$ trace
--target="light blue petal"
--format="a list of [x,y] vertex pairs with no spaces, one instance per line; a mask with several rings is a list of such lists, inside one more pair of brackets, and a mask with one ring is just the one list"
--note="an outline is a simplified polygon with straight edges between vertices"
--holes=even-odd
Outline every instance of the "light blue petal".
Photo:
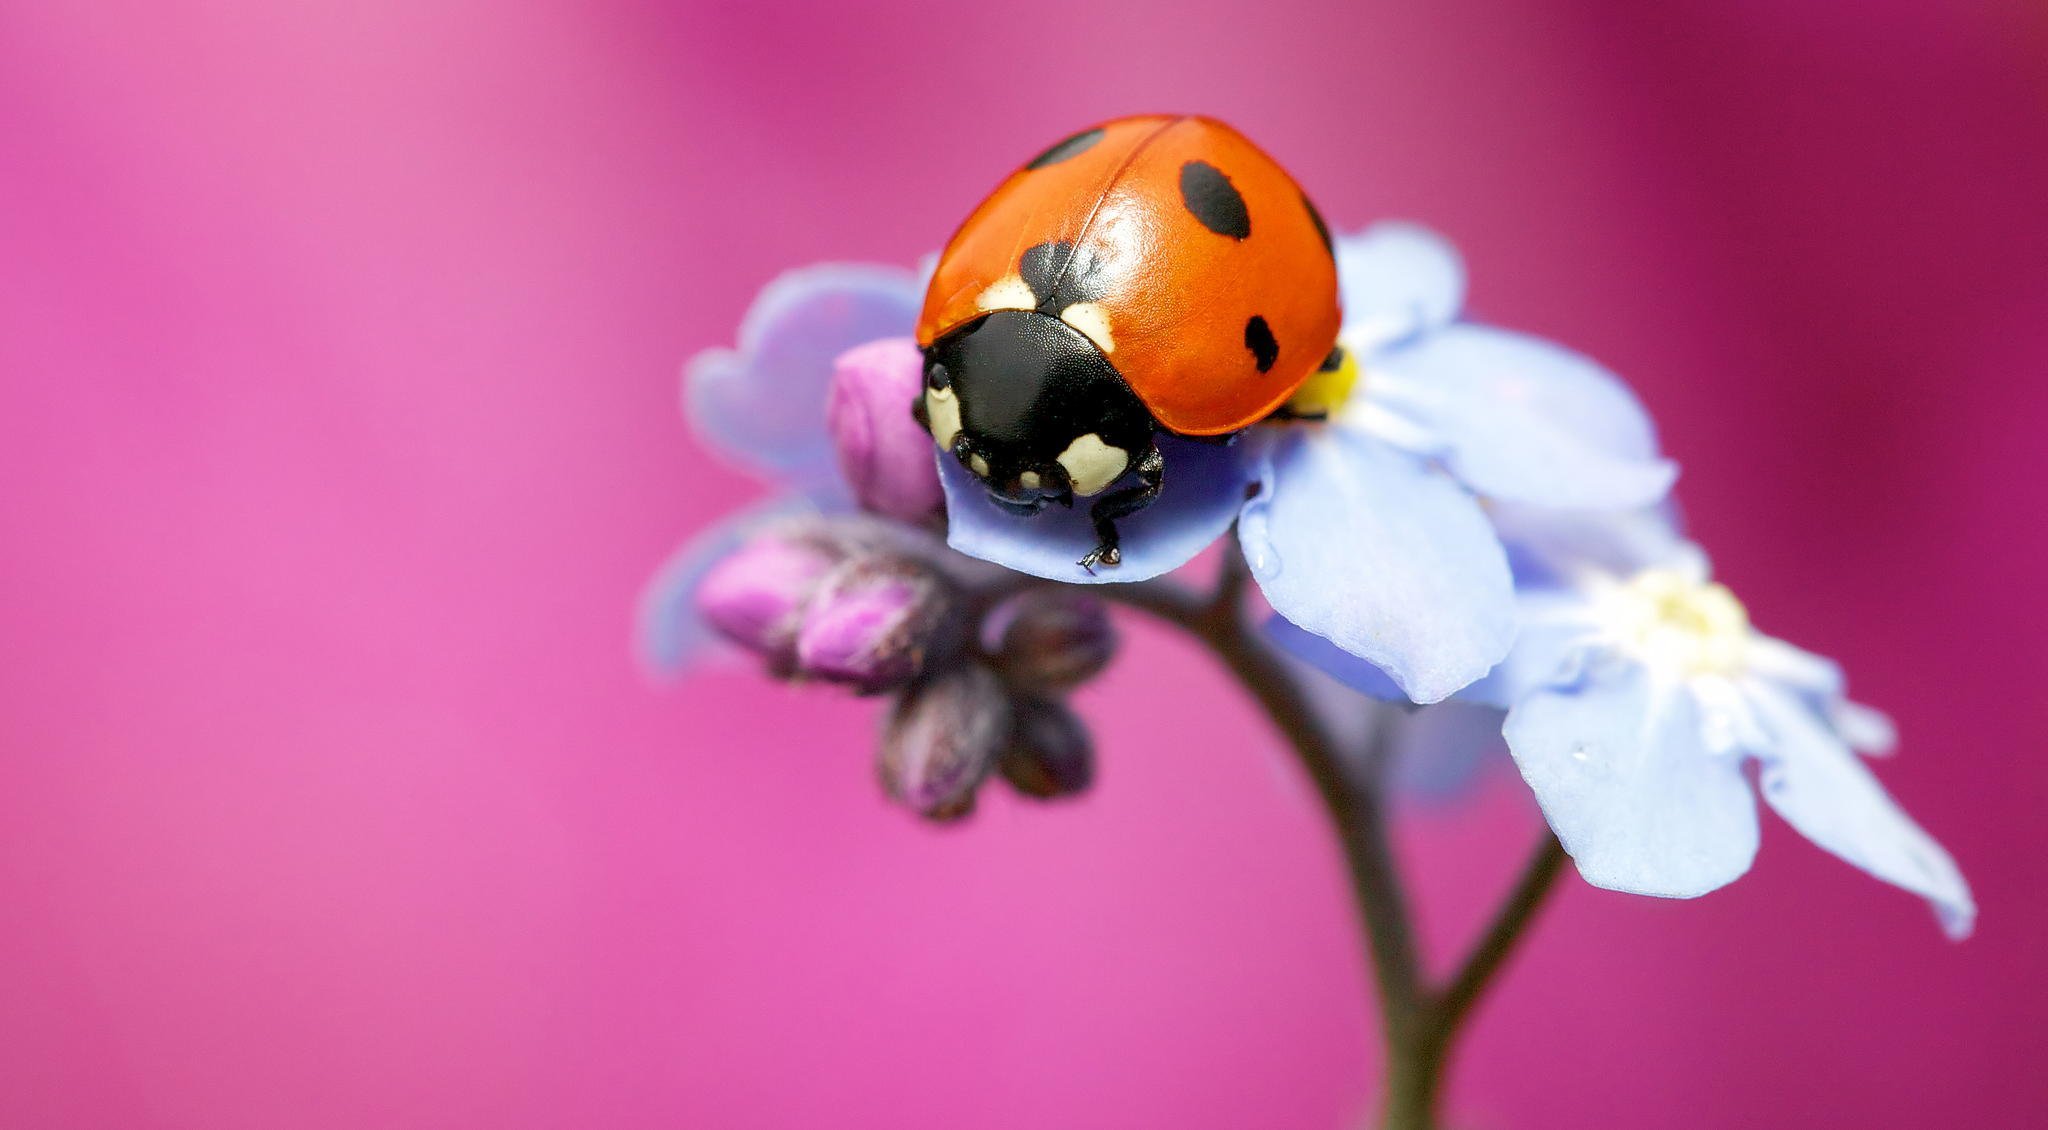
[[[1261,630],[1290,662],[1317,717],[1352,759],[1352,769],[1362,775],[1378,772],[1403,799],[1430,804],[1449,803],[1467,794],[1485,772],[1509,764],[1500,728],[1505,714],[1501,708],[1463,700],[1471,688],[1452,699],[1424,708],[1414,707],[1385,673],[1277,616],[1271,616]],[[1362,757],[1369,734],[1389,733],[1392,741],[1385,766],[1366,762]],[[1346,684],[1353,677],[1368,685],[1361,687]]]
[[[1593,637],[1586,623],[1575,621],[1531,622],[1525,615],[1508,656],[1486,675],[1456,692],[1447,701],[1504,709],[1536,689],[1572,677],[1577,655]],[[1391,677],[1378,667],[1275,614],[1261,628],[1267,639],[1284,653],[1360,693],[1379,700],[1401,703],[1411,702]]]
[[1885,712],[1845,698],[1832,702],[1828,711],[1830,722],[1837,735],[1854,751],[1868,756],[1885,757],[1895,752],[1898,740],[1895,724]]
[[1458,324],[1370,359],[1364,379],[1364,396],[1431,432],[1439,446],[1430,452],[1481,495],[1551,507],[1613,509],[1645,506],[1664,498],[1676,476],[1676,466],[1658,455],[1649,417],[1624,384],[1591,360],[1540,339],[1482,326]]
[[1417,710],[1401,721],[1388,778],[1398,796],[1430,804],[1446,804],[1468,795],[1488,773],[1509,763],[1502,735],[1504,712],[1497,708],[1455,699]]
[[644,665],[654,674],[673,677],[699,661],[717,640],[698,612],[695,603],[696,589],[710,569],[761,528],[774,523],[844,507],[844,501],[821,501],[800,495],[787,495],[752,507],[707,527],[682,545],[660,566],[641,594],[636,611],[636,649]]
[[822,264],[786,272],[765,286],[740,324],[737,349],[709,350],[694,357],[684,369],[685,408],[698,438],[728,460],[766,476],[810,480],[833,475],[833,452],[826,433],[825,407],[833,360],[849,348],[882,338],[903,336],[913,331],[921,297],[912,272],[882,265]]
[[[1153,505],[1118,521],[1122,562],[1114,567],[1097,565],[1092,575],[1077,563],[1098,544],[1088,512],[1092,499],[1077,498],[1072,509],[1054,506],[1030,517],[1011,514],[993,502],[980,482],[951,456],[937,456],[947,500],[948,544],[959,552],[1042,578],[1073,583],[1136,582],[1166,573],[1186,563],[1221,536],[1237,518],[1249,479],[1247,447],[1190,441],[1161,433],[1156,439],[1166,462],[1163,490]],[[1116,489],[1135,480],[1127,476]]]
[[1336,239],[1335,251],[1344,316],[1343,339],[1348,347],[1367,357],[1392,342],[1443,326],[1455,319],[1464,301],[1465,271],[1456,250],[1437,233],[1418,225],[1398,221],[1379,223],[1358,234]]
[[1748,670],[1775,684],[1795,690],[1807,701],[1823,704],[1840,699],[1846,689],[1845,680],[1838,663],[1775,638],[1758,634],[1752,636],[1746,648]]
[[1873,756],[1887,756],[1896,750],[1897,734],[1891,719],[1881,711],[1846,698],[1846,681],[1836,662],[1771,637],[1755,635],[1747,648],[1749,672],[1797,696],[1809,709],[1827,718],[1829,727],[1852,751]]
[[1575,590],[1524,590],[1517,594],[1518,634],[1510,654],[1484,679],[1459,695],[1461,699],[1490,702],[1507,707],[1544,688],[1574,682],[1588,657],[1599,644],[1598,612],[1584,594]]
[[1371,767],[1360,758],[1367,743],[1381,724],[1387,712],[1405,712],[1413,707],[1404,699],[1388,701],[1365,695],[1327,675],[1320,669],[1281,652],[1282,663],[1299,683],[1308,707],[1347,761],[1349,769],[1365,780]]
[[1436,702],[1481,677],[1508,652],[1515,630],[1510,574],[1501,547],[1475,500],[1447,478],[1409,455],[1361,434],[1323,427],[1299,429],[1271,448],[1262,468],[1260,494],[1245,505],[1239,529],[1245,555],[1270,605],[1286,619],[1383,669],[1412,701]]
[[1393,679],[1379,667],[1339,647],[1330,641],[1296,625],[1282,616],[1273,615],[1262,625],[1262,634],[1284,653],[1311,666],[1351,688],[1372,698],[1390,702],[1405,703],[1410,701]]
[[1579,575],[1591,569],[1624,578],[1646,568],[1673,567],[1705,573],[1704,555],[1683,540],[1673,500],[1669,496],[1655,506],[1628,510],[1568,510],[1494,500],[1487,510],[1506,548],[1519,590],[1570,586]]
[[1950,937],[1965,938],[1973,928],[1976,910],[1969,888],[1950,855],[1898,807],[1856,755],[1814,713],[1798,693],[1753,679],[1744,689],[1752,705],[1776,739],[1774,749],[1757,751],[1761,765],[1759,781],[1764,798],[1786,821],[1823,849],[1883,880],[1927,899]]
[[1703,742],[1697,706],[1679,685],[1654,686],[1642,665],[1609,655],[1587,667],[1576,685],[1543,689],[1523,700],[1510,713],[1504,731],[1512,754],[1546,818],[1588,882],[1608,889],[1665,897],[1695,897],[1725,885],[1747,872],[1757,850],[1759,834],[1755,805],[1738,756],[1710,756]]

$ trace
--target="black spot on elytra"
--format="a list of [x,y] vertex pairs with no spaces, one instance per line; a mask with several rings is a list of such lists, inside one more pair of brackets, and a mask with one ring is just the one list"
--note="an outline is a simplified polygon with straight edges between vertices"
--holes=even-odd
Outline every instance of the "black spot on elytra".
[[1104,131],[1098,127],[1079,132],[1055,144],[1027,163],[1025,169],[1034,170],[1065,161],[1090,149],[1102,139]]
[[1301,198],[1311,220],[1326,250],[1334,257],[1334,250],[1332,238],[1326,222],[1311,200],[1304,193]]
[[1252,352],[1259,372],[1264,373],[1271,369],[1278,356],[1279,346],[1267,322],[1262,316],[1255,315],[1247,322],[1244,335],[1246,347]]
[[1182,165],[1179,186],[1184,203],[1197,220],[1213,232],[1239,240],[1247,238],[1251,232],[1249,212],[1245,200],[1223,172],[1208,163],[1197,160]]
[[1100,301],[1106,293],[1103,263],[1093,252],[1084,247],[1078,251],[1069,241],[1053,241],[1036,245],[1025,251],[1020,259],[1019,274],[1037,300],[1037,310],[1054,317],[1067,307],[1076,303]]

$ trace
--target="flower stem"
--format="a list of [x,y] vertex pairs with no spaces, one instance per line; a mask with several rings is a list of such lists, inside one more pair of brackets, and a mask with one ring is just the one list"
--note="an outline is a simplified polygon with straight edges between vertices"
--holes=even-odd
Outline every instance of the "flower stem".
[[1567,857],[1555,836],[1546,828],[1537,846],[1485,934],[1438,996],[1437,1008],[1442,1026],[1449,1032],[1457,1029],[1507,958],[1522,933],[1559,877]]
[[1405,897],[1393,863],[1380,806],[1373,789],[1348,777],[1340,751],[1315,714],[1300,687],[1275,654],[1245,629],[1241,605],[1229,570],[1214,600],[1203,601],[1175,585],[1152,583],[1106,586],[1113,598],[1173,623],[1203,641],[1256,697],[1267,714],[1295,748],[1337,826],[1357,902],[1363,914],[1390,1043],[1395,1039],[1395,1026],[1414,1013],[1421,996],[1421,975]]
[[1436,1130],[1444,1071],[1454,1038],[1559,876],[1565,855],[1548,831],[1487,930],[1453,976],[1440,988],[1430,985],[1423,972],[1407,898],[1393,855],[1377,769],[1388,761],[1399,720],[1394,711],[1379,711],[1361,756],[1351,761],[1368,772],[1350,773],[1341,748],[1317,716],[1299,682],[1274,651],[1247,628],[1242,602],[1246,572],[1234,553],[1227,558],[1214,595],[1206,599],[1167,581],[1102,586],[1105,595],[1180,627],[1204,643],[1250,691],[1302,760],[1336,828],[1370,950],[1386,1048],[1386,1093],[1381,1125],[1386,1130]]
[[1386,1099],[1383,1126],[1386,1130],[1436,1130],[1441,1089],[1452,1046],[1472,1008],[1505,961],[1561,873],[1566,856],[1555,837],[1546,828],[1537,847],[1484,935],[1443,988],[1426,994],[1422,1006],[1403,1043],[1389,1043]]

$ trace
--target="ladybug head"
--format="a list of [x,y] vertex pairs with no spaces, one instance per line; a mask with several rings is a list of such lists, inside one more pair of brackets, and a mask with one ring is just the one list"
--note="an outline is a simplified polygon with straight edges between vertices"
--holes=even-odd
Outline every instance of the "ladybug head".
[[1124,380],[1089,339],[1059,319],[1036,311],[999,310],[954,329],[926,350],[924,390],[915,407],[916,417],[938,444],[983,482],[994,501],[1018,513],[1033,513],[1054,502],[1071,505],[1075,496],[1097,495],[1131,468],[1151,446],[1155,421]]

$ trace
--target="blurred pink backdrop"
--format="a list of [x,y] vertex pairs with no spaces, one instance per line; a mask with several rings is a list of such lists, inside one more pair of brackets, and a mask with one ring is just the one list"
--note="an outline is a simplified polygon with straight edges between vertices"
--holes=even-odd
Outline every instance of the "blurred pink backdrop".
[[[870,779],[871,706],[728,674],[651,687],[627,650],[636,589],[671,546],[757,489],[692,447],[675,412],[679,361],[729,337],[755,289],[782,267],[830,257],[913,261],[1012,163],[1085,121],[1162,107],[1224,116],[1279,155],[1343,227],[1399,215],[1438,225],[1467,250],[1483,315],[1576,344],[1629,376],[1661,420],[1694,525],[1765,629],[1837,656],[1905,733],[1885,782],[1958,857],[1984,906],[1978,937],[1949,946],[1920,906],[1771,825],[1756,873],[1705,901],[1663,904],[1567,885],[1472,1032],[1452,1089],[1461,1125],[1509,1128],[2013,1126],[2042,1117],[2044,1014],[2048,472],[2048,15],[2035,3],[1641,5],[1620,0],[1217,6],[1199,3],[928,5],[153,4],[119,8],[32,1],[0,10],[0,897],[0,1126],[133,1128],[1342,1127],[1371,1107],[1377,1069],[1366,984],[1326,828],[1274,739],[1213,667],[1145,625],[1086,704],[1107,761],[1087,801],[1046,810],[994,795],[969,827],[932,831],[885,805]],[[1402,833],[1440,943],[1472,928],[1534,829],[1511,779],[1461,809],[1413,815]]]

